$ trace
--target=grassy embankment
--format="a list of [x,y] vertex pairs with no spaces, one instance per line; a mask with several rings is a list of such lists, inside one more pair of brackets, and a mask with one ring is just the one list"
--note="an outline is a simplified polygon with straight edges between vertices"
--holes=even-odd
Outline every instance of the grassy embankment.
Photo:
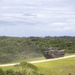
[[[48,62],[38,63],[33,64],[38,67],[40,72],[44,74],[45,75],[75,75],[75,57],[71,58],[70,58],[58,60]],[[2,67],[2,69],[7,70],[8,69],[12,69],[17,70],[18,67],[10,66],[8,67]],[[20,70],[19,68],[18,70]]]
[[[10,64],[17,63],[24,61],[28,61],[27,62],[40,60],[46,60],[46,59],[43,55],[42,57],[38,57],[27,59],[22,60],[18,61],[10,62],[11,63],[7,63],[5,64],[9,64],[12,63]],[[64,57],[65,56],[75,55],[75,53],[65,53]]]

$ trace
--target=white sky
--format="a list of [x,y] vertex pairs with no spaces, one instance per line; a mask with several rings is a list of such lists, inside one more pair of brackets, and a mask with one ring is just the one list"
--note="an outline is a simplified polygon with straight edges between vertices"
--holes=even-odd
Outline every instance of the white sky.
[[75,0],[0,0],[0,36],[4,36],[2,35],[9,36],[17,36],[21,37],[26,36],[75,36]]

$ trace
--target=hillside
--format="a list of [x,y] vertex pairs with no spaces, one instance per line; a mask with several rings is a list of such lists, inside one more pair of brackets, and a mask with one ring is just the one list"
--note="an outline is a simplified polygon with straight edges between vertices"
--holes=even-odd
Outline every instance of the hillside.
[[11,37],[1,36],[0,39],[0,63],[7,63],[11,62],[18,61],[22,60],[27,59],[38,57],[42,57],[43,55],[43,50],[44,50],[49,47],[59,47],[65,49],[65,52],[68,53],[74,53],[75,51],[74,47],[75,49],[75,37],[43,37],[45,38],[37,37],[26,37],[28,38],[24,37],[20,37],[22,38],[16,37]]
[[0,63],[6,63],[14,61],[22,60],[30,58],[39,57],[43,56],[42,55],[41,50],[39,50],[39,48],[33,43],[35,42],[31,42],[31,40],[27,38],[17,38],[13,37],[15,38],[7,37],[1,37],[0,40]]

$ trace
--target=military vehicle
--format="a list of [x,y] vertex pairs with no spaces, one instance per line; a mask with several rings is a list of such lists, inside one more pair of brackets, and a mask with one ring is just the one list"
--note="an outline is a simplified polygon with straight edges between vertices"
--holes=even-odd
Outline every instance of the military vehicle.
[[51,48],[47,48],[43,53],[45,58],[47,59],[54,58],[63,57],[65,53],[65,50],[55,47],[49,47]]

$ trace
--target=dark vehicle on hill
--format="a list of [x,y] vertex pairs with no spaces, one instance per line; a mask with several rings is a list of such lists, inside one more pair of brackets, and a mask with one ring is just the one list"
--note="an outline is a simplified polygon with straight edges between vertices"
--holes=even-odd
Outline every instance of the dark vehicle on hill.
[[65,50],[55,47],[49,47],[51,48],[47,48],[43,53],[45,58],[47,59],[54,58],[63,57],[65,53]]

